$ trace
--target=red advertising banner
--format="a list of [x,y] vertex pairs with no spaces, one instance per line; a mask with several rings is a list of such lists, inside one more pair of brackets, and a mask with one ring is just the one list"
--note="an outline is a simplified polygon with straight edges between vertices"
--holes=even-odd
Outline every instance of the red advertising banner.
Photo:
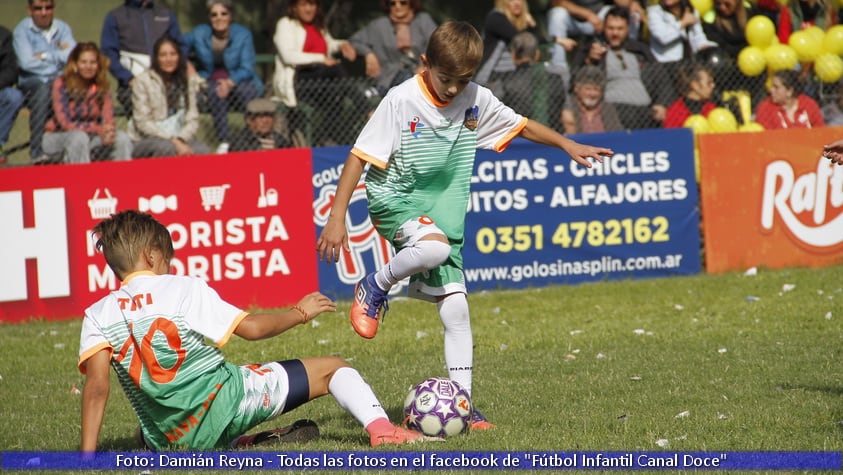
[[97,222],[115,212],[129,208],[149,212],[169,228],[176,248],[171,270],[176,274],[196,275],[206,280],[224,299],[243,308],[283,306],[318,288],[315,250],[315,236],[312,207],[311,158],[310,149],[287,149],[275,152],[234,153],[223,156],[186,157],[54,166],[9,168],[0,172],[0,322],[17,322],[33,317],[60,319],[81,316],[85,308],[119,285],[102,256],[95,252],[91,230]]
[[821,157],[822,145],[843,137],[843,128],[818,128],[730,134],[703,134],[698,136],[700,153],[702,213],[706,271],[714,273],[745,269],[755,266],[774,268],[793,266],[816,267],[843,263],[843,167],[831,165],[830,161]]

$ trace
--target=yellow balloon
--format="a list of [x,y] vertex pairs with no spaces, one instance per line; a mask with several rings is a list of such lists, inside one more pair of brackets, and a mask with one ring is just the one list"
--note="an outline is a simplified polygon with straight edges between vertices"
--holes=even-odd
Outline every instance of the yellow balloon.
[[839,24],[828,29],[825,33],[825,37],[823,41],[823,45],[826,52],[838,55],[843,55],[843,25]]
[[690,2],[697,11],[701,17],[706,13],[713,9],[713,0],[690,0]]
[[761,48],[753,46],[747,46],[741,50],[737,59],[738,67],[742,73],[748,76],[756,76],[764,72],[766,65],[766,61],[764,52]]
[[815,72],[822,82],[827,83],[836,83],[843,75],[843,60],[838,55],[831,53],[823,53],[815,59],[814,68]]
[[816,25],[813,25],[800,31],[807,33],[816,39],[820,44],[824,43],[825,34],[826,34],[824,30]]
[[815,36],[803,30],[799,30],[790,35],[788,44],[796,53],[799,61],[804,62],[812,62],[822,53],[823,43],[817,40]]
[[766,130],[762,125],[756,122],[752,121],[741,125],[737,128],[739,132],[758,132]]
[[708,120],[710,126],[711,132],[719,133],[720,132],[733,132],[737,131],[738,125],[737,120],[731,111],[723,107],[719,107],[709,111]]
[[771,19],[763,15],[754,15],[747,23],[745,29],[745,35],[749,44],[763,49],[771,44],[776,32],[775,26]]
[[695,114],[688,117],[683,124],[683,128],[684,127],[692,129],[695,135],[710,132],[711,130],[708,120],[703,116],[699,114]]
[[764,51],[767,66],[773,71],[794,69],[798,61],[798,57],[796,52],[791,46],[779,44],[769,45]]

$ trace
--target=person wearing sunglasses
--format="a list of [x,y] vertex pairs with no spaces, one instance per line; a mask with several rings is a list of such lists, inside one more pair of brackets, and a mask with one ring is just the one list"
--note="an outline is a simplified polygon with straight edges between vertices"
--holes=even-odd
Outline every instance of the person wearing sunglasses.
[[18,85],[25,97],[25,104],[30,110],[29,126],[30,130],[30,155],[33,165],[49,161],[49,157],[42,151],[42,143],[45,124],[52,114],[51,101],[51,91],[52,83],[61,73],[68,60],[69,54],[76,44],[71,28],[66,22],[54,18],[55,0],[28,0],[28,11],[30,16],[22,20],[15,28],[13,34],[13,43],[19,71]]
[[233,22],[233,2],[229,0],[208,0],[207,5],[209,22],[198,26],[184,36],[198,74],[208,82],[205,91],[215,130],[220,144],[217,149],[217,153],[225,153],[229,150],[230,134],[228,119],[228,111],[234,109],[242,111],[250,101],[262,95],[264,87],[256,72],[253,36],[250,30],[243,25]]
[[421,67],[420,54],[426,50],[428,38],[438,25],[428,13],[421,11],[421,0],[381,0],[380,5],[384,14],[356,32],[349,40],[358,55],[364,57],[366,75],[376,80],[376,86],[380,94],[385,94],[388,89],[419,72]]
[[100,44],[103,52],[110,61],[109,70],[118,83],[117,97],[126,115],[132,116],[132,87],[136,76],[150,67],[153,47],[157,40],[165,36],[174,39],[186,57],[188,51],[181,32],[177,18],[173,10],[152,0],[125,0],[124,4],[107,13],[104,20],[101,35]]
[[630,10],[624,7],[614,6],[606,14],[602,36],[582,41],[577,50],[572,61],[574,72],[584,65],[596,65],[605,71],[606,83],[604,94],[604,102],[613,104],[625,128],[635,129],[660,127],[665,115],[666,106],[676,99],[674,88],[664,86],[672,81],[666,74],[664,68],[655,58],[647,44],[630,37]]

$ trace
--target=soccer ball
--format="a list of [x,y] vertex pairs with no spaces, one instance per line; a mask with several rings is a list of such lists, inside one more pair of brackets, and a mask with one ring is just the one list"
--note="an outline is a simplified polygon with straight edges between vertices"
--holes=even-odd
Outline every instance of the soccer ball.
[[459,384],[447,378],[428,378],[412,388],[406,398],[404,404],[404,412],[406,423],[408,428],[429,436],[440,437],[454,436],[469,430],[473,408],[468,392]]

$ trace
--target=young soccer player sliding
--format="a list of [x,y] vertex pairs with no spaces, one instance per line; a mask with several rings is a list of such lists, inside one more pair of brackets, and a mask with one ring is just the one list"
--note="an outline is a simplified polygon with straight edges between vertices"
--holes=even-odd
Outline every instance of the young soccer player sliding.
[[294,306],[279,313],[248,313],[226,302],[199,277],[169,275],[174,249],[168,229],[150,215],[127,209],[95,225],[96,246],[122,285],[86,310],[82,325],[78,367],[87,376],[82,394],[81,450],[89,454],[96,450],[109,393],[109,367],[113,368],[139,419],[142,441],[148,449],[174,448],[200,450],[246,447],[264,443],[311,440],[319,435],[316,424],[304,419],[284,428],[245,435],[248,430],[323,395],[329,394],[367,429],[371,446],[436,440],[391,424],[369,385],[344,360],[333,356],[296,359],[240,366],[225,361],[220,349],[233,334],[248,340],[270,338],[337,308],[334,302],[318,291],[305,296]]
[[[478,32],[467,22],[445,22],[431,34],[426,53],[421,56],[425,71],[389,90],[360,134],[346,161],[337,186],[336,195],[328,220],[317,242],[319,258],[334,263],[349,246],[345,219],[352,194],[367,164],[366,187],[369,214],[378,232],[393,244],[396,253],[387,265],[356,283],[350,318],[354,330],[365,339],[376,335],[380,318],[387,308],[387,297],[390,287],[410,276],[409,295],[436,303],[444,330],[444,355],[449,377],[472,392],[473,344],[461,253],[470,181],[476,149],[504,150],[516,136],[564,150],[580,165],[591,168],[590,158],[598,161],[613,153],[611,149],[580,144],[535,121],[523,117],[497,99],[490,90],[471,81],[483,56],[483,42]],[[480,412],[474,410],[472,430],[490,429],[494,427]]]

